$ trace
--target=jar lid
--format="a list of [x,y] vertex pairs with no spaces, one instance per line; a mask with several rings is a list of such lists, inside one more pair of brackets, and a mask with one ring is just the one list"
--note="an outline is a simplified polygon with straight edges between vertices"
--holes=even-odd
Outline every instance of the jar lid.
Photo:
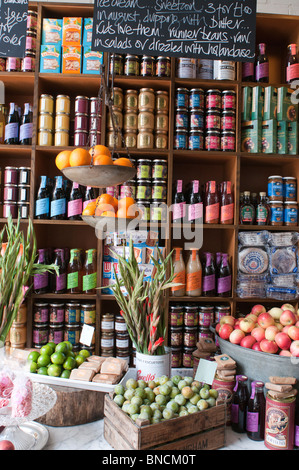
[[179,332],[183,330],[183,327],[181,326],[177,327],[171,327],[170,330],[175,332]]
[[70,96],[62,94],[58,95],[57,94],[57,99],[60,98],[67,98],[65,99],[70,100]]
[[189,91],[192,93],[200,92],[204,93],[204,90],[200,88],[194,88]]
[[142,164],[146,163],[151,164],[151,160],[147,159],[138,159],[137,163],[139,164],[143,163]]
[[94,303],[89,303],[87,304],[81,304],[81,308],[95,308],[96,306],[96,304]]
[[80,95],[78,96],[76,96],[75,100],[83,99],[86,100],[90,100],[88,99],[93,100],[98,100],[98,97],[94,97],[90,98],[86,96]]
[[151,183],[151,180],[147,180],[139,179],[138,181],[137,179],[137,184],[140,185],[146,184],[151,185],[152,181]]
[[220,90],[218,89],[210,89],[206,91],[207,94],[212,93],[221,94]]
[[152,183],[154,185],[166,185],[166,181],[164,180],[153,180]]
[[287,201],[286,200],[285,205],[288,204],[297,204],[295,205],[299,204],[295,201]]
[[34,305],[36,307],[44,307],[50,305],[46,302],[35,302]]
[[224,90],[223,89],[222,94],[236,94],[236,92],[232,90]]
[[64,307],[64,303],[50,303],[50,305],[49,303],[50,307]]
[[287,180],[292,179],[290,180],[295,180],[298,178],[289,176],[287,177],[283,177],[283,180]]
[[269,204],[283,204],[283,201],[281,200],[277,200],[279,201],[269,201]]
[[268,179],[275,179],[273,178],[278,179],[283,179],[282,176],[278,175],[273,175],[275,176],[269,176]]
[[156,164],[161,163],[167,164],[167,160],[160,159],[157,159],[153,160],[153,163],[158,163]]
[[74,302],[70,302],[66,303],[66,306],[75,307],[80,307],[81,305],[80,303]]

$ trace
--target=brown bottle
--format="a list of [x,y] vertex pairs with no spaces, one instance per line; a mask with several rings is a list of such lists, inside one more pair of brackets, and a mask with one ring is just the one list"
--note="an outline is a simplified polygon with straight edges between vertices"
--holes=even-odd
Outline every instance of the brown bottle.
[[231,183],[231,181],[225,181],[222,185],[221,207],[220,218],[220,223],[229,225],[234,223],[234,200],[232,192]]
[[207,184],[206,198],[205,203],[205,223],[210,224],[217,224],[219,223],[220,213],[220,209],[219,198],[215,181],[209,181]]
[[80,249],[70,249],[70,260],[68,265],[67,282],[67,289],[68,293],[75,294],[82,293],[82,265],[80,257]]

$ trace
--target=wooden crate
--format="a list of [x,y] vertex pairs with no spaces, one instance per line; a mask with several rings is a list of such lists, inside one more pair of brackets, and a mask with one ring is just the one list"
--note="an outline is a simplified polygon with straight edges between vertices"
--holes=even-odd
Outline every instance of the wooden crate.
[[104,415],[104,436],[107,442],[116,450],[214,450],[223,447],[225,442],[226,405],[222,404],[218,406],[186,416],[172,419],[155,424],[140,426],[133,422],[128,415],[123,412],[113,400],[112,396],[108,394],[105,396]]

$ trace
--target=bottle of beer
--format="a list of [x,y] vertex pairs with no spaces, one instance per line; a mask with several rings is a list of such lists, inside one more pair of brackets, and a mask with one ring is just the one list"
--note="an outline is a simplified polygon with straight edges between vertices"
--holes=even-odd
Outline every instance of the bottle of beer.
[[47,182],[47,176],[41,176],[40,179],[40,183],[36,199],[35,208],[35,215],[36,219],[49,219],[50,217],[50,193],[49,188]]

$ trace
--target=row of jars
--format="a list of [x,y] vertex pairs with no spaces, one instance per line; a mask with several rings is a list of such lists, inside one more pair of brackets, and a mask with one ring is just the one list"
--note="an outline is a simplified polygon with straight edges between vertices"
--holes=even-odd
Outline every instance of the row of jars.
[[[3,193],[3,199],[2,216],[7,219],[11,214],[12,218],[18,218],[18,214],[22,219],[28,219],[30,207],[30,189],[31,167],[16,167],[8,166],[4,168]],[[0,171],[0,180],[1,178],[1,169]]]
[[126,360],[130,364],[131,348],[131,340],[130,340],[126,324],[122,316],[111,313],[106,313],[101,316],[100,337],[100,355],[106,357],[113,356],[120,357]]
[[176,59],[176,76],[179,78],[189,78],[193,79],[197,78],[205,80],[229,80],[234,81],[236,78],[236,63],[232,61],[213,60],[205,59],[188,58],[180,58]]
[[169,307],[169,325],[171,328],[182,327],[201,327],[208,328],[215,323],[219,323],[222,316],[230,315],[231,310],[229,305],[216,305],[218,306],[206,305],[190,304],[184,305],[178,304],[174,304]]
[[131,77],[135,76],[152,77],[161,77],[165,78],[170,77],[171,73],[171,59],[168,57],[163,57],[161,56],[157,57],[147,56],[145,55],[141,56],[129,54],[125,55],[119,54],[112,54],[111,57],[109,67],[111,75],[123,75]]

